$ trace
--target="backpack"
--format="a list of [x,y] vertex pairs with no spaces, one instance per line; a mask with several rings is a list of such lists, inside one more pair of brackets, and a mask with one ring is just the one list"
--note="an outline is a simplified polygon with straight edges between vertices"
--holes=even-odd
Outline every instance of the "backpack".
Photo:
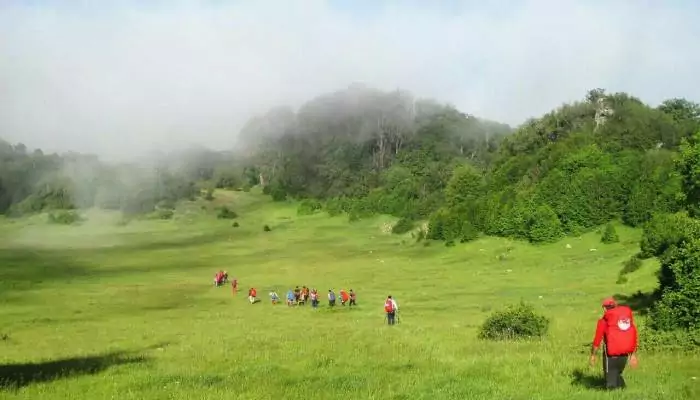
[[606,353],[611,356],[625,355],[634,352],[637,346],[637,330],[634,321],[632,311],[628,306],[619,306],[606,311],[603,317],[607,324],[605,336]]
[[394,311],[393,303],[391,299],[387,299],[385,303],[384,308],[385,312],[390,313]]

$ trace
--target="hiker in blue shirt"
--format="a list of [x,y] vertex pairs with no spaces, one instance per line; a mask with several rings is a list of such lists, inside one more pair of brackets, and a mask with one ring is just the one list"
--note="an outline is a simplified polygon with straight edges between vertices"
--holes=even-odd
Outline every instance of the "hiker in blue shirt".
[[288,306],[292,306],[294,304],[295,300],[295,296],[294,292],[290,289],[287,294],[287,304]]

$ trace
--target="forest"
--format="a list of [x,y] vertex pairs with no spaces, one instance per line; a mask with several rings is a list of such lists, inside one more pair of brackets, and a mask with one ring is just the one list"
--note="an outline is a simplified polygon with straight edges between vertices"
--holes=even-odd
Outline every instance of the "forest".
[[[322,212],[354,221],[378,214],[388,214],[399,218],[393,229],[398,234],[411,232],[417,240],[439,241],[450,247],[486,235],[505,237],[537,243],[548,243],[596,229],[613,221],[644,229],[639,260],[656,256],[660,259],[659,288],[655,294],[654,323],[659,330],[696,329],[700,316],[700,214],[700,104],[676,97],[653,107],[628,93],[607,93],[602,89],[591,89],[581,100],[566,104],[515,127],[474,116],[437,101],[418,98],[403,90],[383,91],[356,85],[311,99],[295,111],[290,108],[277,108],[249,120],[237,136],[238,143],[232,151],[215,151],[204,148],[157,156],[145,164],[106,164],[91,154],[49,154],[0,140],[0,212],[10,218],[34,213],[91,208],[118,210],[131,217],[172,209],[179,200],[212,196],[214,187],[246,191],[258,184],[275,201],[299,200],[299,214]],[[173,213],[160,213],[165,219]]]

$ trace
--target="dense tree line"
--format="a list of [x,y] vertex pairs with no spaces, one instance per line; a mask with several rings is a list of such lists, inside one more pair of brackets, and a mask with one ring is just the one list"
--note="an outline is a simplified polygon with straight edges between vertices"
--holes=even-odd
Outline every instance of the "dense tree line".
[[260,183],[277,201],[289,197],[320,200],[329,203],[329,207],[348,212],[353,218],[377,212],[424,219],[444,201],[444,190],[452,172],[457,165],[465,162],[483,169],[490,163],[500,139],[511,132],[510,126],[476,118],[461,112],[452,107],[417,98],[404,91],[383,92],[360,86],[352,86],[347,89],[318,97],[305,104],[295,113],[288,109],[277,109],[250,121],[240,134],[250,156],[250,183]]
[[402,91],[384,92],[356,86],[313,99],[297,111],[277,109],[250,121],[241,134],[249,154],[248,181],[265,186],[265,191],[279,201],[286,198],[311,199],[323,204],[329,213],[347,212],[352,220],[377,213],[391,214],[409,220],[429,219],[429,238],[450,241],[475,238],[474,232],[525,239],[535,242],[554,241],[567,234],[577,234],[617,218],[632,226],[641,226],[656,212],[674,212],[682,209],[682,180],[673,162],[682,140],[700,129],[700,106],[683,99],[671,99],[654,108],[625,93],[606,94],[602,89],[591,90],[582,101],[564,105],[541,117],[528,121],[513,131],[507,126],[467,115],[449,106],[415,98]]

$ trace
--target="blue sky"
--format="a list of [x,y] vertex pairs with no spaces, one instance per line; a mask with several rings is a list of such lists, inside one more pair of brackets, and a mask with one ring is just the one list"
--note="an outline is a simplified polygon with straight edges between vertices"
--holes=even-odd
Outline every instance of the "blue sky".
[[131,154],[135,146],[144,149],[197,143],[222,149],[234,145],[237,130],[250,117],[276,105],[296,106],[314,96],[358,82],[385,89],[404,88],[417,95],[450,102],[466,112],[514,124],[542,114],[564,102],[581,99],[590,88],[601,87],[613,91],[627,91],[653,105],[669,97],[684,97],[700,102],[700,86],[696,79],[700,66],[700,25],[695,20],[700,13],[700,1],[603,0],[479,1],[260,0],[244,1],[34,1],[0,3],[0,137],[53,150],[93,151],[106,155]]

